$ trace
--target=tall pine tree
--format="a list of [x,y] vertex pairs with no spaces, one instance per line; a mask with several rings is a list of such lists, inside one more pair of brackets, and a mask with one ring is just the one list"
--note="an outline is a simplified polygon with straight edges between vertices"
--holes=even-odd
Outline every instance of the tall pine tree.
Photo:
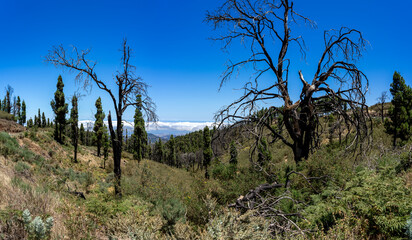
[[61,75],[60,77],[59,75],[57,85],[57,89],[55,93],[54,100],[51,101],[51,106],[55,114],[55,134],[54,132],[55,140],[62,144],[62,134],[65,128],[66,124],[66,115],[68,112],[68,105],[65,101],[65,97],[63,91],[64,84],[63,83]]
[[19,96],[18,95],[17,99],[15,113],[16,111],[17,122],[20,123],[21,113],[21,100]]
[[85,140],[85,131],[83,123],[81,123],[80,130],[80,138],[81,144],[86,145]]
[[100,156],[100,152],[102,144],[103,130],[104,123],[103,121],[105,117],[105,115],[102,108],[101,98],[100,97],[96,100],[95,104],[97,111],[95,115],[95,120],[94,127],[93,129],[95,133],[94,138],[94,142],[96,143],[97,149],[97,156]]
[[173,135],[171,135],[169,140],[168,143],[168,161],[170,166],[177,166],[176,157],[175,141]]
[[136,109],[135,108],[134,123],[134,131],[131,137],[132,138],[133,148],[133,155],[136,160],[140,163],[140,162],[145,156],[145,151],[147,148],[147,134],[145,130],[145,122],[143,118],[143,115],[141,111],[141,97],[140,94],[137,98],[136,102],[138,103]]
[[389,119],[387,118],[385,122],[385,128],[388,133],[393,135],[393,146],[395,147],[397,143],[398,138],[404,141],[408,140],[412,133],[412,90],[410,86],[406,85],[404,78],[396,71],[393,76],[393,81],[391,85],[390,91],[392,95],[392,105],[390,108],[388,113]]
[[230,158],[229,163],[235,166],[237,165],[238,161],[238,154],[235,142],[234,143],[233,139],[230,145]]
[[[70,115],[71,133],[72,144],[74,147],[74,162],[77,163],[77,156],[78,140],[79,136],[78,125],[78,100],[76,96],[74,95],[72,98],[72,107]],[[43,115],[44,117],[44,112]]]
[[46,127],[47,123],[46,118],[44,112],[42,114],[41,127],[44,128]]
[[23,125],[26,123],[26,105],[24,100],[23,99],[21,110],[21,115],[19,121],[20,124]]

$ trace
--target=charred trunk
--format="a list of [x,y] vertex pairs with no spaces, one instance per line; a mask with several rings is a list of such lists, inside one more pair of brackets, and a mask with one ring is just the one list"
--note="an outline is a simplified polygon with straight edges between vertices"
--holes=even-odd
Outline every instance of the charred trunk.
[[[121,188],[121,148],[121,139],[119,141],[119,136],[121,137],[121,117],[117,116],[117,127],[116,132],[114,131],[112,123],[111,114],[109,110],[109,112],[108,119],[110,132],[112,141],[113,153],[114,170],[115,180],[115,195],[119,197],[123,196],[122,195]],[[120,136],[119,134],[120,131]]]

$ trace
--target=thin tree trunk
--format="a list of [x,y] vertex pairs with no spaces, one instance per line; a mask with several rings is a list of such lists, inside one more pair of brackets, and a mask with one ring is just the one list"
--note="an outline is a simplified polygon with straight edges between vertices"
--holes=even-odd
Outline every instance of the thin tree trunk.
[[119,130],[121,135],[121,117],[117,116],[117,127],[116,132],[114,131],[112,123],[111,114],[109,110],[109,112],[108,119],[110,132],[112,141],[113,153],[114,168],[115,182],[115,195],[119,197],[123,196],[122,195],[121,188],[121,169],[120,165],[121,161],[121,140],[119,140]]
[[97,156],[100,157],[101,147],[101,143],[100,145],[99,141],[102,141],[98,139],[97,142]]

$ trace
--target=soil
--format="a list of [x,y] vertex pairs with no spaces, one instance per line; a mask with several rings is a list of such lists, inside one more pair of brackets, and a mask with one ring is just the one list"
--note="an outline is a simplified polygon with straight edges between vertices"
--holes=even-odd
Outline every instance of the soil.
[[15,122],[3,119],[0,119],[0,132],[16,133],[23,132],[25,129],[25,127]]

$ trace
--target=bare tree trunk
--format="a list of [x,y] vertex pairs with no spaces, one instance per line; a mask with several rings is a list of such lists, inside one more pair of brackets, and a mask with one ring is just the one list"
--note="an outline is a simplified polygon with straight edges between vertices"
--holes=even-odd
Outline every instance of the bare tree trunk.
[[117,116],[117,127],[116,132],[114,131],[110,111],[109,112],[108,119],[110,132],[112,141],[113,153],[114,168],[115,182],[115,195],[119,197],[121,197],[122,196],[121,189],[121,140],[119,140],[119,131],[121,135],[121,117]]
[[[79,162],[77,160],[77,155],[78,143],[76,139],[74,146],[74,163],[75,163]],[[76,137],[77,139],[77,136]]]

